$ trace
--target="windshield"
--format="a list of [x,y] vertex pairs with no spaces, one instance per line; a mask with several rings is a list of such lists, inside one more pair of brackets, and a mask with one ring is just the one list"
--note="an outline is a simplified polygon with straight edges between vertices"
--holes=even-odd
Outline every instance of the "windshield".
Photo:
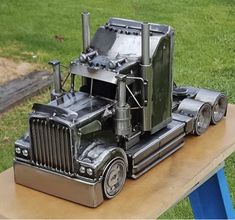
[[94,79],[86,78],[86,84],[81,87],[80,90],[80,91],[85,92],[91,95],[95,96],[99,96],[114,100],[116,95],[116,91],[117,85],[102,81]]

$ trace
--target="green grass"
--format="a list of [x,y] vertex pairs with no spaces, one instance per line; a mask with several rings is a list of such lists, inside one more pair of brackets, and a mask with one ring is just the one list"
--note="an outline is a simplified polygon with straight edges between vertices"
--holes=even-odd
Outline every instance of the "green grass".
[[[81,33],[80,12],[85,11],[91,12],[91,23],[92,33],[111,16],[142,20],[159,23],[169,24],[175,28],[176,32],[174,70],[176,83],[211,88],[222,91],[228,95],[230,104],[235,102],[235,0],[197,0],[161,1],[147,0],[139,1],[135,0],[127,1],[122,0],[106,1],[83,1],[69,0],[65,1],[59,0],[42,0],[38,1],[28,0],[0,0],[0,56],[29,61],[47,65],[47,61],[55,58],[59,59],[65,64],[77,56],[81,50]],[[33,102],[47,102],[49,97],[48,90],[28,100],[4,114],[0,116],[0,172],[6,169],[12,165],[13,143],[23,133],[27,126],[27,117]],[[163,218],[192,218],[192,213],[187,198],[161,216]],[[235,153],[226,162],[225,169],[233,199],[235,198]],[[58,42],[54,39],[54,35],[60,35],[64,37],[64,42]]]

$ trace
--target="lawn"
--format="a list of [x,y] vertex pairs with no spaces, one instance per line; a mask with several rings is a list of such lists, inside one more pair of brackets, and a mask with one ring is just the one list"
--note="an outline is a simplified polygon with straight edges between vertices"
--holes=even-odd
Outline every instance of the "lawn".
[[[85,11],[91,12],[91,29],[93,34],[99,25],[105,23],[108,18],[112,16],[169,24],[175,28],[176,32],[174,70],[174,78],[177,83],[210,88],[222,91],[228,96],[230,103],[235,103],[235,0],[229,0],[182,0],[176,1],[172,0],[164,1],[145,0],[141,1],[136,0],[126,1],[122,0],[104,1],[49,0],[34,1],[30,0],[0,0],[0,56],[5,57],[46,65],[48,60],[56,58],[60,60],[65,64],[77,56],[81,50],[81,31],[80,12]],[[33,102],[42,102],[46,103],[49,99],[49,91],[44,91],[39,95],[27,100],[11,110],[0,116],[0,172],[12,166],[13,142],[23,133],[27,126],[27,117]],[[192,218],[192,213],[188,201],[185,199],[160,217],[165,218]],[[233,199],[235,199],[235,153],[226,162],[225,169]],[[63,41],[57,41],[55,35],[63,37]]]

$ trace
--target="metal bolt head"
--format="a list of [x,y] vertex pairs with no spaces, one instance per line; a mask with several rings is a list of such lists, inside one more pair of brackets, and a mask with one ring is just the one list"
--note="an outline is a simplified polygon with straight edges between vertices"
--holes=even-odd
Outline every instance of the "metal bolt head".
[[82,62],[82,63],[86,62],[86,58],[87,58],[85,54],[83,53],[82,52],[79,58],[80,62]]
[[19,154],[21,153],[21,150],[18,146],[15,150],[16,153]]
[[110,69],[112,69],[116,68],[116,63],[113,61],[109,61],[109,65],[108,63]]
[[28,150],[25,149],[22,151],[23,155],[23,156],[28,157]]

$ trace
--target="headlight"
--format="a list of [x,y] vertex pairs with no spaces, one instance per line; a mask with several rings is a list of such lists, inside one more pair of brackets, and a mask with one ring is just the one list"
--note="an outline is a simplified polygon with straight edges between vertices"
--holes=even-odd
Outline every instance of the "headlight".
[[23,155],[23,156],[28,157],[29,153],[28,154],[28,150],[25,149],[22,151]]
[[16,153],[19,154],[21,153],[21,149],[18,147],[16,147],[15,150]]
[[80,175],[86,177],[90,177],[88,178],[93,177],[94,173],[94,171],[91,167],[80,165],[79,170]]
[[81,166],[79,170],[81,174],[82,172],[82,174],[85,173],[85,167],[83,166]]
[[90,168],[89,167],[86,171],[89,176],[92,176],[93,172],[94,171]]
[[26,141],[22,139],[20,139],[15,142],[15,156],[17,160],[30,160],[30,146],[29,142]]

